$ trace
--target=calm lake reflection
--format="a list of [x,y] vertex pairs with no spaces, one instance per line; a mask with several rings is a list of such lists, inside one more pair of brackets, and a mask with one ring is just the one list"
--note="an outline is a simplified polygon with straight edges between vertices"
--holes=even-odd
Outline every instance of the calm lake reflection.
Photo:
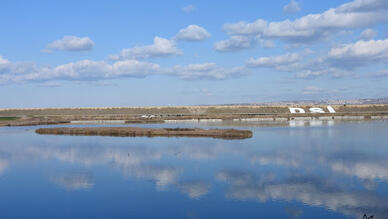
[[[255,123],[222,124],[224,128],[231,127],[253,130],[254,138],[243,140],[227,140],[200,138],[145,138],[37,135],[33,131],[38,127],[0,127],[0,218],[172,218],[342,218],[362,218],[363,214],[372,215],[378,219],[388,218],[388,121],[338,123],[328,122],[293,122],[278,126],[267,125],[260,127]],[[197,126],[214,128],[221,124],[177,124],[146,125],[153,127],[188,127]]]

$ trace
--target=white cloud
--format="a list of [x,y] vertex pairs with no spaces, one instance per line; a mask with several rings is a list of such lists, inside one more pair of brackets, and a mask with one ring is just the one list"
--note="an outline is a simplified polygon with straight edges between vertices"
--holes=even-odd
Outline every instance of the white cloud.
[[112,78],[125,77],[145,77],[145,76],[158,73],[160,66],[156,64],[146,62],[142,62],[135,60],[126,60],[114,62],[112,65],[104,61],[98,61],[84,60],[78,62],[61,65],[57,67],[52,70],[50,75],[60,79],[63,77],[65,79],[89,80],[98,79]]
[[193,5],[188,5],[184,7],[183,6],[182,10],[187,13],[189,13],[195,10],[195,6]]
[[[306,64],[301,64],[297,67],[300,67],[292,70],[296,73],[296,78],[305,79],[313,79],[324,76],[329,76],[334,79],[343,78],[344,76],[348,76],[353,74],[353,73],[345,69],[345,70],[341,68],[335,67],[331,67],[325,62],[314,62]],[[317,65],[315,66],[312,65]]]
[[[9,71],[10,64],[9,60],[6,59],[1,56],[0,57],[0,76],[1,78],[1,74],[5,73]],[[0,82],[1,84],[1,79]]]
[[225,68],[219,67],[214,63],[204,63],[200,64],[178,65],[172,68],[165,71],[165,74],[173,75],[185,80],[211,79],[212,80],[220,80],[232,77],[240,77],[247,74],[247,70],[242,67]]
[[63,80],[76,81],[96,81],[120,78],[136,77],[137,78],[153,75],[169,75],[178,77],[185,80],[199,80],[203,79],[212,80],[220,80],[235,77],[240,77],[249,73],[245,68],[241,67],[222,68],[213,63],[192,64],[184,65],[178,65],[168,68],[162,68],[157,64],[149,62],[144,62],[132,59],[116,61],[112,63],[105,61],[83,60],[69,63],[53,67],[45,66],[40,66],[33,63],[17,62],[6,61],[2,58],[4,64],[0,64],[0,84],[5,84],[23,82],[42,82]]
[[323,91],[322,90],[322,89],[318,87],[314,86],[308,86],[303,89],[303,94],[309,95],[313,94],[317,94]]
[[43,76],[47,76],[49,79],[56,78],[54,79],[75,80],[94,80],[114,78],[125,77],[145,77],[145,76],[158,73],[160,66],[156,64],[146,62],[142,62],[135,60],[126,60],[114,62],[112,65],[104,61],[81,60],[77,62],[61,65],[56,67],[51,70],[47,71],[47,75],[41,75],[41,80]]
[[387,10],[388,8],[388,2],[385,0],[355,0],[355,1],[348,3],[344,4],[338,8],[339,11],[344,12],[363,12],[378,11]]
[[259,19],[254,22],[250,23],[244,22],[232,23],[228,23],[224,24],[223,29],[230,35],[255,35],[263,33],[264,31],[267,27],[267,21],[260,19]]
[[112,67],[113,67],[113,74],[119,76],[142,77],[154,74],[158,72],[160,68],[161,67],[157,64],[146,62],[142,62],[135,60],[125,60],[123,61],[119,61],[114,63]]
[[369,40],[374,38],[377,34],[378,33],[374,30],[369,28],[367,29],[366,29],[362,32],[360,37],[365,40]]
[[[388,16],[385,15],[388,13],[387,0],[357,0],[350,3],[342,5],[337,8],[330,9],[322,13],[314,14],[309,14],[294,20],[285,20],[277,22],[272,22],[260,19],[250,23],[245,21],[234,23],[230,23],[224,24],[224,30],[231,36],[253,36],[270,39],[278,39],[293,44],[303,44],[315,42],[325,39],[332,34],[348,29],[368,27],[369,26],[380,23],[384,23],[388,21]],[[244,47],[238,47],[241,49],[246,49],[251,47],[255,44],[244,44]],[[224,50],[227,51],[235,51],[233,50]]]
[[203,28],[197,25],[190,25],[185,28],[180,30],[176,36],[173,38],[177,40],[190,41],[200,41],[208,38],[212,35],[209,33]]
[[128,60],[118,61],[111,64],[104,61],[82,60],[53,67],[39,66],[33,63],[11,62],[5,65],[0,65],[0,72],[4,72],[0,76],[0,83],[6,83],[32,81],[68,80],[99,80],[126,77],[144,77],[148,75],[159,73],[160,66],[156,64],[134,60]]
[[331,71],[327,70],[312,70],[306,69],[297,73],[296,76],[297,78],[306,79],[314,79],[322,76],[327,75],[331,73]]
[[138,46],[131,48],[123,49],[120,53],[119,55],[115,55],[110,58],[115,59],[138,59],[145,58],[162,57],[178,55],[182,55],[183,53],[182,51],[177,48],[174,41],[172,40],[167,39],[159,37],[155,37],[154,39],[154,43],[152,45]]
[[288,4],[283,7],[283,11],[287,13],[292,13],[299,12],[301,9],[300,5],[299,4],[299,3],[294,0],[291,0],[289,4]]
[[388,70],[382,70],[378,72],[372,74],[373,77],[379,77],[377,78],[384,77],[388,77]]
[[301,58],[299,54],[293,53],[290,53],[286,54],[278,56],[266,57],[262,57],[255,59],[253,58],[249,59],[246,63],[248,67],[267,67],[271,68],[278,67],[281,65],[287,65],[292,64],[300,60]]
[[383,40],[374,40],[366,41],[360,40],[353,44],[347,44],[343,46],[336,48],[331,49],[329,53],[327,58],[333,65],[338,66],[345,68],[353,68],[359,66],[372,64],[378,62],[387,62],[388,58],[388,39]]
[[340,78],[347,75],[351,74],[347,69],[342,66],[335,66],[329,61],[327,57],[308,57],[308,55],[314,54],[308,50],[300,53],[287,53],[282,55],[276,56],[272,56],[255,58],[251,58],[246,61],[246,66],[252,68],[270,68],[278,71],[285,72],[289,72],[294,73],[296,78],[305,79],[313,79],[324,76],[330,76],[333,78]]
[[51,50],[55,50],[74,51],[85,51],[90,50],[94,47],[94,43],[89,37],[85,37],[69,36],[64,36],[62,39],[56,40],[45,47],[49,50],[43,50],[48,52]]
[[4,65],[9,63],[9,60],[6,59],[1,56],[0,57],[0,65]]
[[84,60],[80,61],[64,64],[51,69],[47,69],[47,71],[41,74],[36,74],[36,80],[47,79],[52,79],[85,80],[92,80],[104,78],[108,77],[112,72],[113,69],[111,65],[103,61]]
[[254,44],[254,41],[252,37],[244,36],[231,36],[230,39],[217,42],[214,45],[214,47],[217,51],[222,52],[236,51],[249,48]]
[[323,76],[330,76],[333,78],[340,78],[345,76],[355,74],[352,70],[360,67],[378,63],[384,63],[388,64],[388,39],[383,40],[371,40],[367,41],[361,40],[354,43],[346,44],[332,49],[325,55],[318,55],[308,58],[309,52],[295,53],[289,53],[279,56],[252,58],[246,62],[246,66],[253,68],[257,67],[264,68],[270,68],[284,72],[293,72],[297,78],[312,79]]
[[274,42],[270,40],[258,39],[258,41],[261,47],[266,48],[271,48],[275,47],[275,43]]
[[47,82],[46,82],[39,84],[39,86],[44,87],[60,87],[61,85],[60,83],[53,81],[49,81]]

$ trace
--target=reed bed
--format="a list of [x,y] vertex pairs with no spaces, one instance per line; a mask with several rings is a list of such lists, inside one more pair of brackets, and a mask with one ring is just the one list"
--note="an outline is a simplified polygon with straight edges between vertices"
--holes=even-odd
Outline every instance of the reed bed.
[[210,129],[188,128],[149,128],[127,127],[94,127],[72,128],[68,128],[63,127],[59,128],[41,128],[36,130],[36,133],[41,134],[64,135],[73,135],[96,136],[119,136],[126,137],[124,136],[133,137],[139,136],[154,137],[206,137],[226,139],[243,139],[252,137],[252,132],[248,130],[226,129]]

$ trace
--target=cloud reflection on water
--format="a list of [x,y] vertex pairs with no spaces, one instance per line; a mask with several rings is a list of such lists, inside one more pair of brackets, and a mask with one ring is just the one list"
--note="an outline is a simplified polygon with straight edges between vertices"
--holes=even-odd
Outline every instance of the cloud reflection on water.
[[187,181],[179,184],[178,186],[183,193],[187,194],[190,198],[197,199],[207,194],[209,190],[210,186],[208,183],[206,183],[199,181]]
[[[310,206],[321,206],[333,211],[337,211],[349,215],[356,217],[365,213],[369,213],[373,214],[378,218],[387,218],[388,212],[388,198],[369,191],[361,191],[354,189],[348,188],[342,185],[337,185],[322,177],[291,176],[281,179],[269,179],[265,175],[263,180],[262,176],[248,173],[238,173],[231,171],[222,171],[217,174],[217,178],[227,183],[230,186],[226,192],[226,197],[233,199],[241,200],[254,199],[261,203],[275,200],[292,201],[298,201]],[[241,175],[245,176],[242,181]]]
[[67,189],[72,191],[75,190],[87,190],[91,189],[94,185],[94,180],[93,173],[89,171],[72,171],[61,175],[51,177],[51,180],[56,184]]
[[[154,181],[157,190],[165,190],[170,186],[179,190],[190,198],[195,199],[202,198],[210,194],[215,179],[228,185],[228,189],[225,193],[227,198],[239,200],[251,199],[262,203],[272,201],[296,201],[311,206],[323,207],[327,209],[356,217],[365,213],[372,214],[379,218],[387,218],[388,212],[388,199],[382,197],[377,188],[379,182],[388,183],[388,168],[387,151],[375,145],[367,145],[371,149],[366,151],[361,143],[345,145],[346,141],[326,141],[332,137],[340,138],[344,131],[339,131],[333,126],[305,128],[287,128],[275,129],[283,134],[269,135],[257,132],[260,137],[247,144],[238,144],[239,141],[206,141],[188,140],[177,143],[173,140],[164,145],[157,145],[148,142],[146,138],[140,143],[135,144],[130,142],[126,145],[116,144],[113,139],[109,141],[109,145],[92,136],[87,144],[77,141],[77,137],[72,137],[73,143],[68,146],[60,146],[53,142],[51,146],[44,140],[44,136],[40,136],[41,140],[32,144],[15,141],[11,141],[6,145],[0,144],[0,174],[4,174],[5,168],[11,169],[12,163],[27,163],[51,160],[68,164],[80,165],[87,169],[101,164],[121,171],[123,177]],[[77,172],[52,177],[52,182],[69,190],[90,190],[99,182],[94,182],[93,173],[83,173]],[[225,167],[223,171],[213,172],[214,179],[207,181],[200,176],[191,175],[189,179],[182,174],[190,171],[190,167],[184,162],[193,162],[199,165],[210,165],[214,163]],[[219,163],[222,158],[233,156],[245,161],[248,165]],[[274,142],[279,138],[283,138],[285,144],[281,146],[266,145]],[[353,176],[365,187],[355,189]],[[292,213],[297,219],[298,211],[287,211]],[[266,170],[266,174],[257,174]],[[359,133],[356,129],[355,137]],[[251,173],[253,168],[256,174]]]
[[0,176],[1,176],[8,166],[8,162],[3,160],[0,160]]

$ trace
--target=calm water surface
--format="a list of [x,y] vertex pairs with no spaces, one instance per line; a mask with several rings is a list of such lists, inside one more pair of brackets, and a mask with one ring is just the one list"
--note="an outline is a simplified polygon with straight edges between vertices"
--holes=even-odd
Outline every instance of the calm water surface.
[[[328,123],[314,122],[310,123],[296,122],[282,126],[271,126],[259,127],[253,123],[223,125],[253,130],[255,137],[245,140],[227,140],[200,138],[145,138],[70,136],[48,136],[34,134],[35,127],[0,127],[0,218],[160,218],[329,218],[333,219],[352,218],[361,218],[365,213],[379,219],[388,218],[388,121],[370,122]],[[215,128],[218,124],[161,124],[148,126],[190,127],[198,126]]]

